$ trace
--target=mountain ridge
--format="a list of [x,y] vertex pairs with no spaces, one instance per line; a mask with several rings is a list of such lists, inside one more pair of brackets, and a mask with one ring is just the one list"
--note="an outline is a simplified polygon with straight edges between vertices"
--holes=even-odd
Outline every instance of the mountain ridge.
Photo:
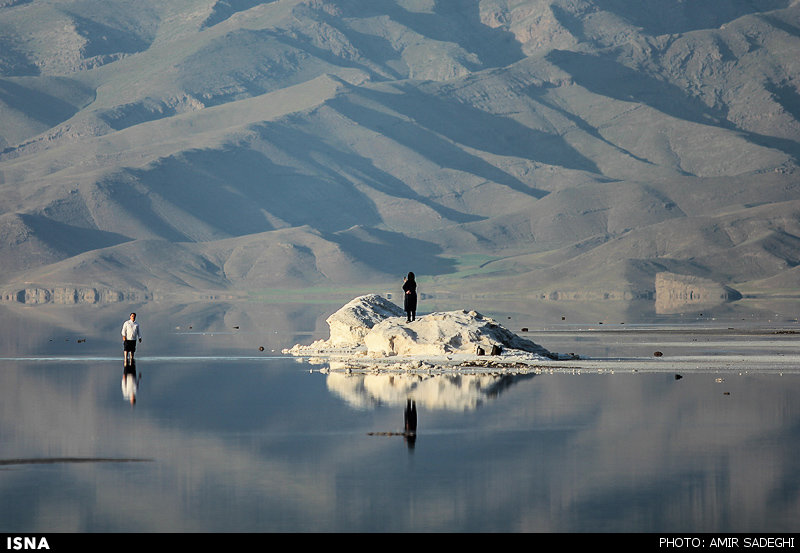
[[[11,291],[27,286],[100,285],[136,290],[240,291],[392,282],[409,269],[430,277],[431,288],[476,293],[488,285],[522,295],[649,297],[655,292],[655,274],[666,271],[769,294],[772,285],[797,286],[798,194],[797,163],[800,147],[800,2],[736,0],[719,9],[673,0],[632,4],[610,0],[457,1],[409,0],[376,4],[362,0],[184,1],[127,3],[77,1],[6,2],[0,8],[0,117],[0,289]],[[496,258],[490,273],[476,266],[465,279],[458,266],[471,256]]]

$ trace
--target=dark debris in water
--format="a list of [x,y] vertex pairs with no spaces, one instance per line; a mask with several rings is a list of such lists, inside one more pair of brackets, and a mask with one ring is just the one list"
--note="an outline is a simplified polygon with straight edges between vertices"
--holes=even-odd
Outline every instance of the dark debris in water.
[[58,457],[54,458],[34,458],[0,459],[0,466],[30,464],[45,464],[68,463],[117,463],[140,462],[152,462],[152,459],[126,458],[105,458],[83,457]]

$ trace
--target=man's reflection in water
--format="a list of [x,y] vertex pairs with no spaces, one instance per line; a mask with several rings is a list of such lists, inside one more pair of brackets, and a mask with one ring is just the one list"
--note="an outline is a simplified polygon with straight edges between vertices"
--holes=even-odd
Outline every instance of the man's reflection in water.
[[141,379],[141,373],[137,377],[136,368],[136,364],[134,360],[129,364],[125,365],[123,372],[121,386],[124,399],[128,400],[132,406],[135,405],[138,391],[138,386]]
[[407,399],[407,402],[404,414],[404,440],[407,444],[409,448],[413,448],[415,444],[417,424],[417,414],[415,401],[411,399]]

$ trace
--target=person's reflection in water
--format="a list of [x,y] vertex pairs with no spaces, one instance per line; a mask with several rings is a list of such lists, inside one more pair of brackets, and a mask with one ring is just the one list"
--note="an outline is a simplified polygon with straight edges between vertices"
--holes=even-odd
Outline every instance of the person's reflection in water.
[[125,366],[123,372],[121,386],[124,399],[128,400],[132,406],[135,405],[138,392],[138,386],[141,379],[141,373],[137,377],[136,369],[136,365],[135,361],[131,361],[131,363]]
[[415,444],[417,425],[417,414],[415,401],[411,399],[407,399],[407,402],[404,414],[404,440],[407,444],[409,448],[413,448]]

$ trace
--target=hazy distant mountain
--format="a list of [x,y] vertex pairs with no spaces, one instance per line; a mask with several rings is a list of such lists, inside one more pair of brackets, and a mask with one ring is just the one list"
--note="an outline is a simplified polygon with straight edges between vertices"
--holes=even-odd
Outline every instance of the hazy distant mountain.
[[556,297],[640,297],[654,294],[657,273],[692,276],[749,292],[795,291],[800,283],[800,91],[800,3],[796,0],[639,0],[217,0],[0,0],[0,288],[95,286],[124,290],[251,290],[393,282],[410,269],[428,278],[428,288],[475,294],[487,290]]

